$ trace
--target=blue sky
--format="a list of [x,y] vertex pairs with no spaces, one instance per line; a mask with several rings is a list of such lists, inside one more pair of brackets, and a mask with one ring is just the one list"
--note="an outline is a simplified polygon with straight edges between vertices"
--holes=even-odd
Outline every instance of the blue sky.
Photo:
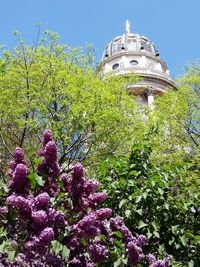
[[132,31],[147,36],[150,40],[154,42],[160,53],[161,58],[166,62],[171,72],[173,77],[177,77],[183,73],[185,65],[194,62],[200,58],[200,24],[199,20],[200,12],[200,0],[115,0],[5,0],[1,0],[0,33],[0,44],[4,44],[7,48],[12,49],[16,43],[16,37],[13,36],[13,32],[17,29],[21,33],[26,42],[31,44],[36,37],[36,28],[34,25],[39,21],[43,21],[42,30],[48,29],[52,31],[56,31],[61,37],[61,42],[66,43],[71,46],[85,46],[86,43],[92,43],[97,50],[97,59],[100,60],[103,49],[107,42],[111,40],[114,36],[122,34],[124,31],[126,18],[130,19],[132,26]]

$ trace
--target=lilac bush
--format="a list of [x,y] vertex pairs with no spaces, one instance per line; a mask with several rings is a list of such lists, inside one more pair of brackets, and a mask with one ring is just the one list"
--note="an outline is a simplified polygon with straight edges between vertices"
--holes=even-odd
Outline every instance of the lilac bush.
[[60,174],[60,168],[58,164],[57,147],[50,130],[44,131],[43,148],[37,153],[42,160],[37,169],[37,176],[42,182],[33,187],[23,150],[17,147],[14,152],[14,160],[9,163],[9,173],[10,179],[8,185],[8,192],[6,196],[6,205],[1,206],[0,213],[1,222],[7,233],[6,239],[11,240],[11,247],[14,252],[13,260],[8,261],[8,254],[5,252],[0,254],[0,262],[1,266],[49,266],[56,267],[67,266],[72,267],[81,266],[85,267],[100,266],[111,266],[117,261],[121,260],[121,266],[135,266],[138,264],[147,264],[148,261],[150,267],[164,267],[168,266],[168,259],[158,260],[152,255],[144,256],[143,247],[147,244],[147,240],[144,235],[134,236],[125,225],[122,217],[112,217],[112,210],[108,208],[98,208],[99,204],[106,200],[107,196],[106,192],[97,192],[99,186],[99,182],[95,180],[85,178],[83,166],[79,163],[75,164],[70,175],[66,174]]

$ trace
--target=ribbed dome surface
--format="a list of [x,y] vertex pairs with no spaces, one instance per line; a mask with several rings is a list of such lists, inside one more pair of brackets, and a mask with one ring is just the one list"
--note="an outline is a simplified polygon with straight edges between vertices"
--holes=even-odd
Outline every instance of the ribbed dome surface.
[[115,37],[112,41],[107,44],[104,50],[102,58],[102,61],[108,58],[113,55],[115,55],[124,51],[130,52],[133,51],[138,51],[150,53],[156,56],[160,56],[159,55],[156,50],[154,45],[147,37],[138,35],[139,34],[131,33],[130,30],[130,23],[128,20],[126,23],[126,33],[121,36],[119,36]]

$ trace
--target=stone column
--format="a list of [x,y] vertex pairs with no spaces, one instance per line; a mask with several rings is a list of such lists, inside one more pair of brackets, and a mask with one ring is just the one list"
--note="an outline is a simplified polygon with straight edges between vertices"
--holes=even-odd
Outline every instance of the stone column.
[[150,109],[154,109],[154,103],[153,105],[154,99],[154,90],[150,88],[148,91],[147,99],[148,105]]

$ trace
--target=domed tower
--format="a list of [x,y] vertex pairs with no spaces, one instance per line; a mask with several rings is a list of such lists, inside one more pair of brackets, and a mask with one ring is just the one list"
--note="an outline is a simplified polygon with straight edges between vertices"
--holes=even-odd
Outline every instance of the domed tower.
[[136,34],[131,32],[130,22],[127,19],[126,24],[126,29],[125,33],[121,36],[117,36],[109,43],[106,46],[103,53],[102,60],[103,71],[105,74],[112,71],[115,75],[120,74],[124,74],[133,72],[139,75],[142,79],[136,83],[128,87],[128,93],[138,96],[138,101],[145,104],[151,105],[153,101],[155,96],[159,95],[163,95],[166,91],[171,89],[175,91],[176,87],[170,76],[170,73],[168,69],[166,64],[160,59],[159,54],[154,45],[147,37]]

